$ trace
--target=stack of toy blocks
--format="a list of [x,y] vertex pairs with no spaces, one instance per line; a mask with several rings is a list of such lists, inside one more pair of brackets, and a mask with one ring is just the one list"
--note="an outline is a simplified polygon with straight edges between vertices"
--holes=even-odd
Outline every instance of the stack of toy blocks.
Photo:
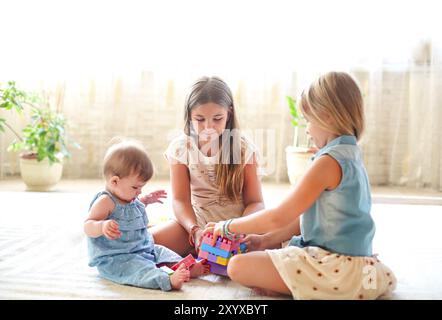
[[210,265],[210,272],[221,275],[227,276],[227,266],[230,259],[233,255],[242,253],[246,251],[246,246],[244,243],[240,243],[239,240],[233,241],[223,237],[218,237],[216,242],[214,246],[210,245],[212,244],[213,235],[210,233],[206,233],[203,237],[200,248],[198,257],[202,259],[206,259],[208,264]]

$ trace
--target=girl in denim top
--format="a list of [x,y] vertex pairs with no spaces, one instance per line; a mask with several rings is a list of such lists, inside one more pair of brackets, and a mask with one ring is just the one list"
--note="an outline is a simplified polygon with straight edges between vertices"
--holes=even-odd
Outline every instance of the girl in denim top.
[[247,253],[235,256],[229,261],[228,274],[233,280],[268,294],[280,293],[291,295],[296,299],[373,299],[390,294],[396,286],[396,280],[391,270],[372,255],[372,242],[375,231],[374,222],[370,214],[371,206],[370,185],[357,142],[360,138],[364,128],[363,100],[359,87],[351,76],[346,73],[330,72],[320,77],[301,95],[300,108],[307,121],[307,132],[319,150],[313,158],[311,165],[289,196],[278,206],[272,209],[262,210],[250,216],[207,224],[205,231],[213,231],[215,235],[223,235],[231,237],[236,234],[265,233],[296,221],[301,224],[286,248]]
[[183,258],[168,248],[155,244],[152,236],[147,228],[148,220],[145,210],[145,206],[151,203],[162,202],[158,199],[165,197],[165,191],[157,191],[138,199],[142,188],[153,175],[153,166],[142,146],[135,142],[123,141],[110,147],[105,155],[103,172],[106,181],[105,190],[100,192],[94,197],[89,210],[89,216],[84,225],[85,232],[88,237],[89,266],[96,267],[102,277],[117,283],[153,289],[159,288],[165,291],[173,289],[180,289],[185,281],[188,281],[191,276],[198,276],[207,271],[205,266],[198,262],[190,271],[185,268],[183,264],[171,275],[156,265],[161,264],[174,264]]

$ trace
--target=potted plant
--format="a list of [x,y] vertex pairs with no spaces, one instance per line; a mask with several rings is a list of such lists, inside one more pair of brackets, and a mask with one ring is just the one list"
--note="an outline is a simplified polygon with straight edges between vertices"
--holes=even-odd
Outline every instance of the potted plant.
[[313,151],[310,140],[307,135],[305,129],[305,120],[297,109],[296,100],[290,96],[286,96],[287,101],[291,117],[291,123],[294,128],[294,144],[286,147],[286,156],[288,175],[291,185],[295,185],[301,176],[303,175],[311,161],[313,155]]
[[8,146],[8,151],[20,151],[20,168],[21,176],[29,190],[42,191],[46,191],[52,189],[61,179],[63,163],[63,159],[70,156],[67,146],[70,143],[76,147],[80,146],[74,142],[69,142],[65,129],[67,124],[62,114],[54,111],[50,106],[48,100],[21,90],[17,89],[15,83],[10,81],[5,88],[0,87],[0,108],[8,110],[13,109],[20,114],[24,111],[25,107],[29,108],[30,122],[21,131],[21,135],[8,124],[5,119],[0,118],[0,131],[4,131],[4,127],[9,128],[17,138]]

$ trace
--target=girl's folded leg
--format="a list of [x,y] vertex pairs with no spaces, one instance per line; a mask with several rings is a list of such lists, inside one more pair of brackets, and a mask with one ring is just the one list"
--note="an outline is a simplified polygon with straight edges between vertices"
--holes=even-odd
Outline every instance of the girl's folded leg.
[[275,293],[287,295],[291,295],[291,293],[280,276],[267,252],[259,251],[237,255],[231,258],[228,265],[227,272],[230,278],[234,281],[248,287],[254,288],[255,291],[259,290],[263,293],[268,293],[274,295]]

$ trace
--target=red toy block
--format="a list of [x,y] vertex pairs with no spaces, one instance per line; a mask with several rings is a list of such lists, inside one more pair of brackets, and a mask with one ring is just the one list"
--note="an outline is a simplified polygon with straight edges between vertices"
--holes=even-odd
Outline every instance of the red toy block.
[[190,254],[184,258],[170,268],[175,271],[181,264],[184,264],[187,269],[188,269],[193,265],[196,263],[196,262],[192,255]]

